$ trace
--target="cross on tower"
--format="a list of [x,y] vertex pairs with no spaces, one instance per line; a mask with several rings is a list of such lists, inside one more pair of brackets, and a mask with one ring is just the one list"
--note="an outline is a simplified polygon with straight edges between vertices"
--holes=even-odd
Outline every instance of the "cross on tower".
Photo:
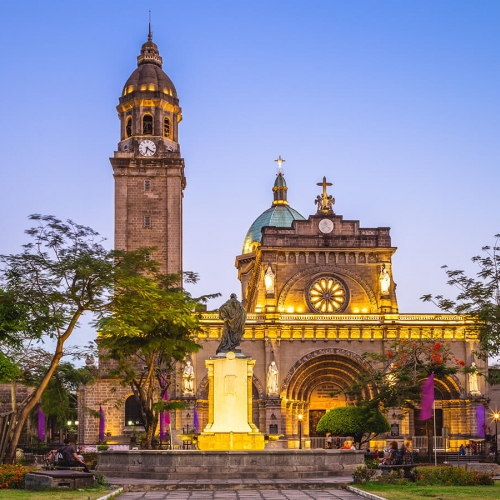
[[323,190],[322,195],[318,195],[315,202],[318,206],[318,212],[322,212],[327,213],[332,211],[332,207],[335,202],[335,200],[332,195],[327,195],[327,186],[332,186],[333,184],[326,181],[326,177],[323,177],[323,181],[321,183],[317,183],[318,186],[322,186]]
[[282,159],[280,155],[278,158],[279,159],[273,160],[278,163],[278,173],[282,173],[282,163],[283,163],[287,160]]

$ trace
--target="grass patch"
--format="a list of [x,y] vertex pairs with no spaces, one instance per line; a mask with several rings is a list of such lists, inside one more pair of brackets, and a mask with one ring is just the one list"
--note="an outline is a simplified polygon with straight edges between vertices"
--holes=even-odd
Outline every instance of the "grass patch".
[[448,500],[480,500],[493,499],[498,500],[500,497],[500,483],[496,482],[493,486],[421,486],[414,483],[410,483],[403,485],[381,484],[374,482],[370,482],[362,485],[354,485],[356,488],[376,494],[389,500],[420,500],[425,499]]
[[38,491],[30,490],[23,490],[7,489],[1,491],[0,496],[2,500],[32,500],[36,499],[67,500],[95,500],[111,492],[107,487],[101,486],[80,490],[64,490],[54,489]]

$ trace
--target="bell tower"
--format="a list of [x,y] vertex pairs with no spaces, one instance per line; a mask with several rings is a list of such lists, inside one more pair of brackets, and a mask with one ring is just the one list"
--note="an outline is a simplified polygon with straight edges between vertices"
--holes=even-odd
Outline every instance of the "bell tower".
[[163,61],[150,29],[148,39],[142,46],[140,54],[137,58],[137,67],[126,82],[117,108],[120,125],[120,142],[111,160],[115,181],[115,248],[129,251],[144,247],[155,247],[150,256],[161,263],[161,271],[165,273],[176,273],[182,270],[182,201],[186,180],[184,174],[184,161],[181,156],[178,138],[178,125],[182,118],[182,114],[175,87],[162,68]]

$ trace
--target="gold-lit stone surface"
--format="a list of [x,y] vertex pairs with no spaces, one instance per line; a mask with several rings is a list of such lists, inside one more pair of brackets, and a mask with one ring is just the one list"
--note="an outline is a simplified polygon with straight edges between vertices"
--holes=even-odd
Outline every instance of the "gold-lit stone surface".
[[208,424],[198,438],[198,449],[203,450],[264,450],[264,438],[252,421],[252,379],[255,360],[247,358],[237,358],[233,352],[228,352],[225,358],[211,359],[204,361],[208,371],[209,390],[208,395]]

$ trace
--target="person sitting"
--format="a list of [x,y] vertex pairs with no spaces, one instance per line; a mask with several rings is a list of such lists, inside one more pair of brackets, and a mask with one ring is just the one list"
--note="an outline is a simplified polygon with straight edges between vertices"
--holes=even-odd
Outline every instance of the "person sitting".
[[396,441],[393,441],[390,445],[387,456],[382,460],[381,464],[384,465],[393,465],[397,464],[398,456],[398,445]]
[[459,455],[461,456],[465,456],[466,454],[466,450],[464,444],[461,444],[459,450]]
[[69,439],[64,439],[64,445],[56,450],[52,450],[48,456],[48,460],[52,462],[56,465],[66,467],[83,467],[84,472],[90,472],[83,460],[79,458],[74,447],[70,445]]

